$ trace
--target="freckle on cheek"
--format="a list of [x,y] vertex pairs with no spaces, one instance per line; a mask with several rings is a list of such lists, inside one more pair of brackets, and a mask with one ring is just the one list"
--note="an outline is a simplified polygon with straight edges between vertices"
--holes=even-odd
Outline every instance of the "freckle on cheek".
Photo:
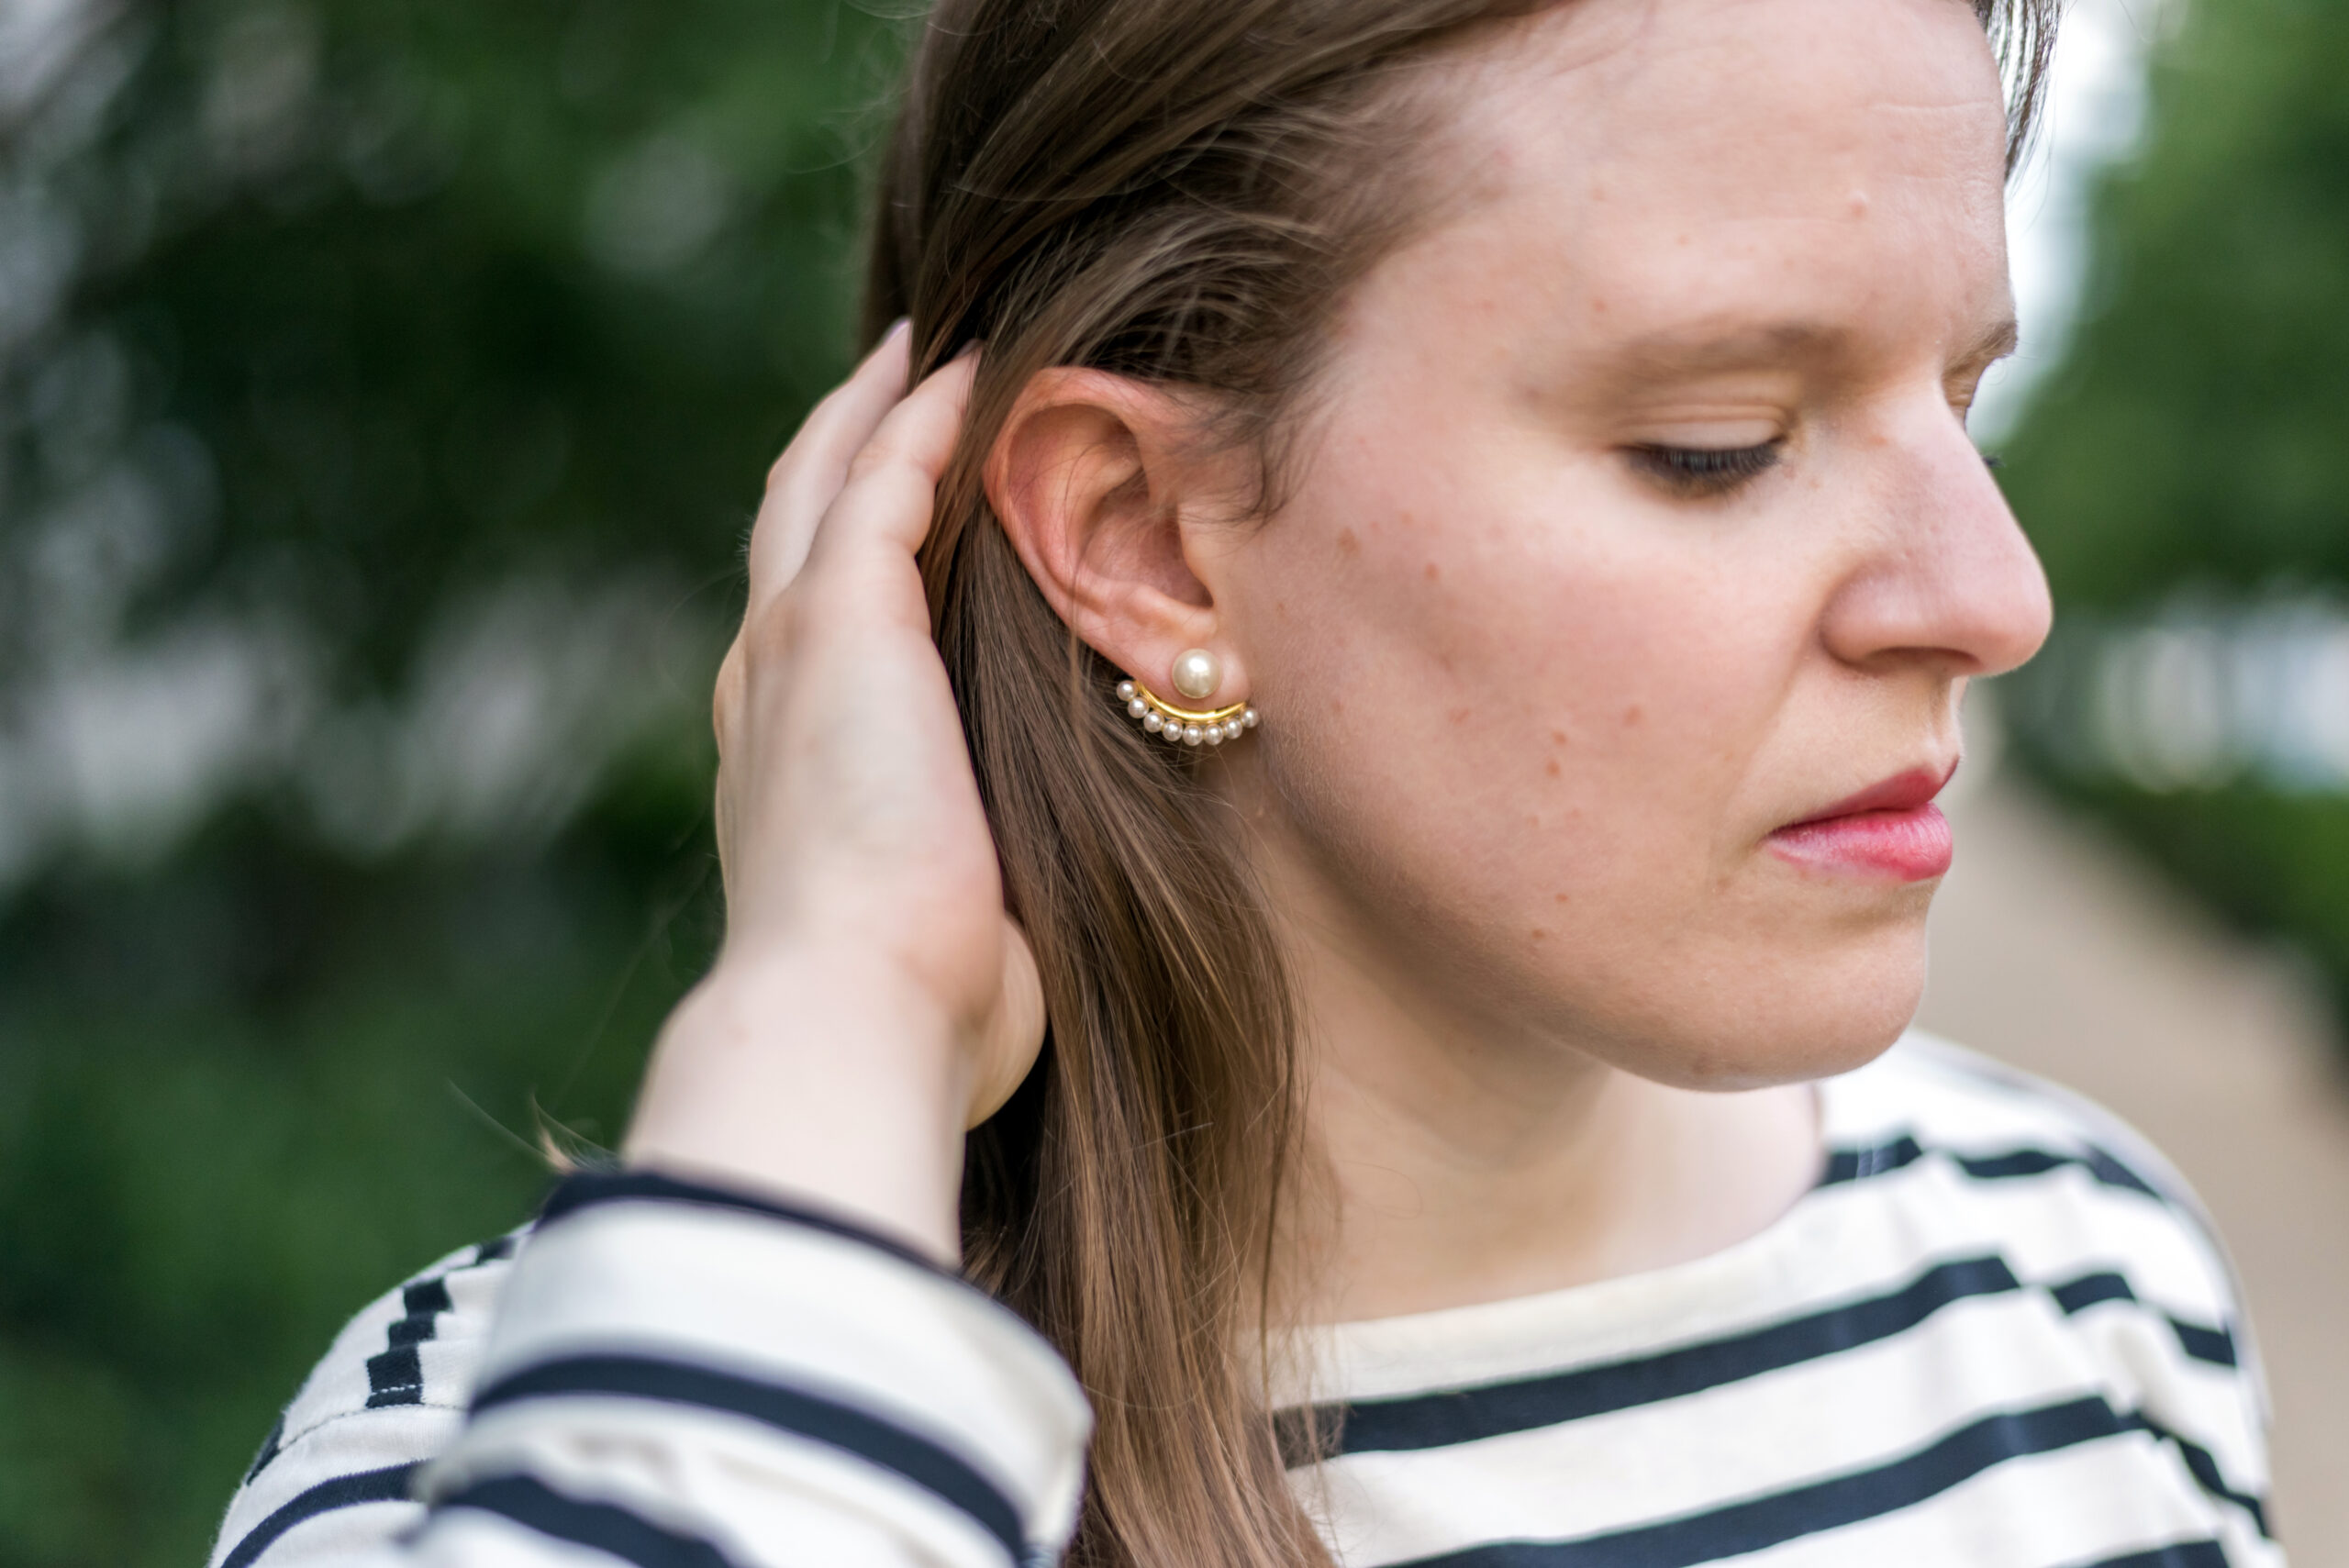
[[1553,743],[1559,746],[1567,745],[1569,738],[1566,732],[1557,729],[1553,729],[1550,733]]
[[1341,554],[1351,556],[1359,553],[1360,546],[1358,539],[1351,528],[1341,528],[1337,538],[1337,547]]
[[1531,934],[1533,940],[1538,941],[1545,940],[1551,934],[1543,928],[1533,928]]
[[1551,758],[1546,764],[1546,771],[1549,775],[1553,777],[1560,776],[1562,773],[1562,766],[1556,758]]
[[1424,574],[1427,580],[1431,582],[1438,581],[1441,575],[1440,569],[1435,562],[1431,562],[1424,567]]
[[1630,705],[1623,712],[1622,721],[1626,728],[1635,727],[1643,722],[1644,715],[1642,707],[1637,704]]
[[1461,706],[1448,710],[1448,717],[1451,723],[1456,726],[1464,724],[1471,716],[1473,709],[1467,706]]

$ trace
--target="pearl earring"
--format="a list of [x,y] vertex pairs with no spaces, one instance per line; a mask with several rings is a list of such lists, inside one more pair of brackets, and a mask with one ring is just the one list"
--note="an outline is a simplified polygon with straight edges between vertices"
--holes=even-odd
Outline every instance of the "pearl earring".
[[[1138,682],[1128,678],[1118,684],[1115,692],[1130,717],[1140,720],[1145,731],[1163,736],[1171,743],[1216,746],[1259,725],[1259,712],[1245,701],[1210,709],[1185,708],[1169,704]],[[1178,694],[1194,702],[1211,697],[1222,683],[1220,662],[1210,651],[1194,648],[1176,655],[1171,669],[1172,684]]]
[[1181,696],[1197,701],[1211,697],[1221,684],[1221,669],[1219,662],[1212,652],[1205,649],[1192,648],[1176,655],[1171,666],[1172,684]]

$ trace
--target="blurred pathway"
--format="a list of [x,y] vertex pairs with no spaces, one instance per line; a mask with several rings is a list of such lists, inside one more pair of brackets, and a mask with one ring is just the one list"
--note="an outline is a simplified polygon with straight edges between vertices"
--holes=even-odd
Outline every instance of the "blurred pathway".
[[2141,1129],[2178,1165],[2213,1212],[2243,1278],[2276,1403],[2277,1520],[2295,1568],[2349,1568],[2349,1083],[2311,988],[2286,963],[2230,934],[2121,849],[1996,773],[1950,806],[1960,846],[1956,866],[1938,899],[1932,923],[1932,973],[1920,1024],[2091,1095]]

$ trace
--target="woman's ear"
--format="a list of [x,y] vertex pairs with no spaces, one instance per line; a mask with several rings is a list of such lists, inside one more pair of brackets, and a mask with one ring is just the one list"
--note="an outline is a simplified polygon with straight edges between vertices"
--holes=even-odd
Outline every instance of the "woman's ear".
[[989,504],[1051,606],[1089,647],[1152,689],[1171,694],[1170,670],[1177,654],[1197,647],[1215,652],[1224,672],[1216,704],[1242,700],[1247,684],[1214,594],[1217,551],[1201,548],[1205,532],[1230,520],[1244,493],[1236,483],[1239,455],[1199,439],[1200,410],[1174,393],[1106,372],[1060,366],[1037,373],[1024,386],[988,455],[984,476]]

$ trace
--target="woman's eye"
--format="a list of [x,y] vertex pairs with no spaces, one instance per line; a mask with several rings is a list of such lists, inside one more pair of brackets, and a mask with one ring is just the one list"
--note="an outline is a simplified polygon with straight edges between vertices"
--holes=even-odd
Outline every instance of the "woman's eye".
[[1694,497],[1727,493],[1777,464],[1786,440],[1782,437],[1757,445],[1732,449],[1709,449],[1642,444],[1627,450],[1631,463],[1644,476],[1678,495]]

